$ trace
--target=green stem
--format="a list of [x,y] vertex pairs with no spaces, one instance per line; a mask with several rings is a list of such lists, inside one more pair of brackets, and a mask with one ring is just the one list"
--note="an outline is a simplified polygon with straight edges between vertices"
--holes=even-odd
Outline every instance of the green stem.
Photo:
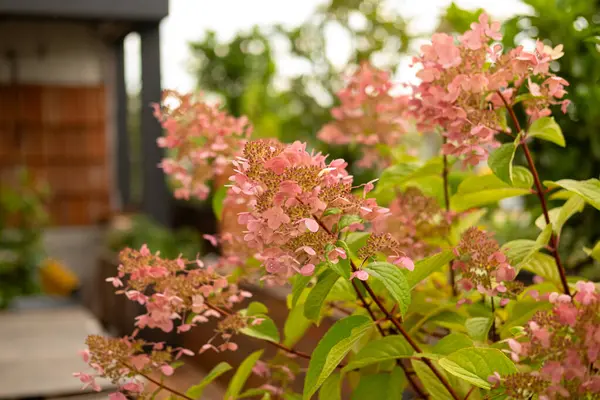
[[[450,213],[450,204],[449,187],[448,176],[449,172],[447,155],[443,154],[443,169],[442,174],[444,190],[444,198],[446,211]],[[449,278],[452,292],[452,296],[457,296],[455,272],[453,268],[453,263],[451,260],[449,267]],[[443,137],[444,145],[447,141],[447,137]]]

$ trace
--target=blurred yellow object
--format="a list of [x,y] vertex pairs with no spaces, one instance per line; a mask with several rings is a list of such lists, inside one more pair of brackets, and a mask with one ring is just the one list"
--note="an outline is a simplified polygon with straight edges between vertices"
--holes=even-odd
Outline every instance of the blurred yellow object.
[[57,260],[47,259],[43,263],[40,269],[40,276],[42,291],[47,294],[68,297],[79,287],[79,281],[76,275],[63,264]]

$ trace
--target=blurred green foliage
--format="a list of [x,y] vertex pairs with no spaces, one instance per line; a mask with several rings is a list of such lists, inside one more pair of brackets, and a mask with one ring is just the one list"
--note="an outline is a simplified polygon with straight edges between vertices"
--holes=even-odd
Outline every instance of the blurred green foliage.
[[[531,145],[542,180],[556,180],[568,177],[579,180],[598,177],[600,173],[600,67],[600,2],[593,0],[524,0],[523,2],[531,7],[531,14],[514,17],[503,23],[504,45],[510,47],[532,41],[538,38],[553,46],[563,43],[565,55],[551,66],[552,70],[570,83],[568,97],[573,103],[565,115],[556,108],[554,115],[564,134],[567,142],[566,150],[546,141],[533,141]],[[581,250],[584,245],[593,245],[600,237],[600,226],[595,221],[594,210],[589,207],[579,215],[574,216],[565,229],[561,238],[561,249],[570,256],[567,261],[570,267],[575,267],[580,272],[593,266],[592,260]],[[439,28],[445,31],[464,32],[483,10],[467,11],[453,4],[448,8]],[[540,215],[539,203],[532,197],[528,206],[535,216]],[[524,113],[520,112],[521,125],[525,123]]]
[[42,243],[42,230],[48,221],[48,216],[45,210],[44,201],[48,195],[48,188],[43,184],[34,180],[28,172],[23,169],[17,173],[14,184],[2,182],[0,190],[0,309],[7,307],[15,297],[37,293],[39,289],[38,269],[45,255]]
[[152,252],[160,251],[161,256],[165,258],[176,259],[180,254],[184,257],[193,260],[202,252],[202,239],[197,231],[193,229],[184,228],[173,230],[165,228],[144,215],[134,215],[129,217],[120,217],[126,219],[124,223],[122,222],[110,229],[107,234],[107,245],[110,250],[117,252],[127,247],[136,249],[140,249],[145,243]]
[[[316,133],[330,118],[329,110],[336,101],[335,93],[342,87],[344,68],[336,66],[328,54],[327,47],[337,45],[333,41],[340,37],[346,36],[351,47],[347,64],[357,64],[365,60],[373,61],[378,67],[394,70],[407,49],[411,39],[407,34],[405,21],[396,13],[385,7],[381,0],[333,0],[320,7],[301,25],[293,27],[275,26],[269,29],[255,27],[249,32],[240,32],[230,41],[220,41],[214,32],[208,32],[201,41],[190,44],[199,89],[212,94],[218,94],[229,111],[236,116],[247,115],[255,125],[256,137],[276,137],[285,142],[297,140],[307,141],[314,147],[319,147],[336,158],[341,157],[351,161],[356,158],[356,149],[326,148],[315,142]],[[274,56],[274,43],[288,48],[292,58],[305,67],[309,72],[299,76],[293,76],[282,83]],[[332,29],[339,33],[333,37]]]

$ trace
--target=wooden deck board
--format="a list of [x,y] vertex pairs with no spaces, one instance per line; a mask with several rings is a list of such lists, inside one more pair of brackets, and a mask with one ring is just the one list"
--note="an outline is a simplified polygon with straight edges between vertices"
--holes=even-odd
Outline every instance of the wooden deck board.
[[[0,399],[6,399],[28,397],[46,397],[75,395],[81,392],[81,383],[72,376],[72,372],[91,372],[77,352],[85,347],[85,339],[88,334],[102,334],[102,329],[93,316],[82,307],[74,306],[56,309],[22,310],[15,312],[0,312],[0,376]],[[97,380],[105,390],[113,387],[109,382]]]

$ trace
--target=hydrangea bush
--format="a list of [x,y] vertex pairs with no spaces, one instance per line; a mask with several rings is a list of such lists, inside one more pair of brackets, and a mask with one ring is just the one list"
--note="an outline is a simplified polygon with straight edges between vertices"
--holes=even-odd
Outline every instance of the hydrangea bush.
[[[333,121],[317,133],[320,139],[334,145],[359,145],[364,154],[359,164],[380,169],[380,179],[356,186],[345,162],[308,149],[305,143],[284,144],[274,139],[252,140],[250,122],[232,117],[198,99],[173,93],[155,110],[167,133],[158,144],[173,150],[160,166],[181,185],[176,196],[205,199],[213,183],[226,183],[213,204],[223,223],[220,235],[205,237],[223,248],[222,258],[208,266],[201,259],[164,259],[147,247],[122,250],[117,277],[109,279],[119,293],[145,307],[131,336],[120,338],[89,337],[83,356],[97,374],[76,374],[85,384],[97,389],[96,376],[108,378],[119,386],[111,399],[150,398],[162,392],[188,400],[202,398],[203,387],[233,368],[223,361],[184,394],[164,383],[185,357],[200,353],[237,351],[236,338],[243,334],[277,349],[277,356],[268,360],[261,350],[250,355],[232,375],[225,399],[339,399],[351,390],[354,398],[401,399],[405,391],[424,399],[600,399],[600,295],[595,284],[566,274],[558,248],[562,227],[571,216],[586,207],[600,208],[600,180],[543,182],[527,143],[541,139],[565,147],[565,138],[550,113],[567,111],[566,81],[552,73],[550,67],[562,54],[562,47],[537,42],[535,48],[502,49],[500,25],[484,15],[460,38],[436,33],[414,61],[421,81],[406,94],[396,95],[389,74],[364,63],[339,93],[340,106],[332,110]],[[535,221],[540,233],[536,240],[518,239],[501,244],[479,226],[482,216],[501,199],[518,196],[537,196],[543,214]],[[213,337],[199,349],[175,348],[138,339],[138,329],[149,328],[181,332],[197,329],[210,320],[218,320]],[[252,289],[264,285],[289,287],[287,318],[283,337],[264,304],[251,301]],[[424,161],[408,152],[395,151],[414,127],[424,134],[442,136],[441,154]],[[294,348],[309,327],[330,316],[335,321],[309,355]],[[250,388],[244,386],[251,372],[262,378],[264,385]],[[512,165],[517,151],[524,154],[527,166]],[[289,383],[303,378],[303,392],[295,393]],[[527,126],[520,126],[516,112],[527,114]],[[599,244],[588,250],[591,257],[600,258]],[[148,380],[157,386],[153,393],[143,389]],[[535,275],[532,284],[521,278],[524,272]],[[559,206],[549,209],[549,199]]]

